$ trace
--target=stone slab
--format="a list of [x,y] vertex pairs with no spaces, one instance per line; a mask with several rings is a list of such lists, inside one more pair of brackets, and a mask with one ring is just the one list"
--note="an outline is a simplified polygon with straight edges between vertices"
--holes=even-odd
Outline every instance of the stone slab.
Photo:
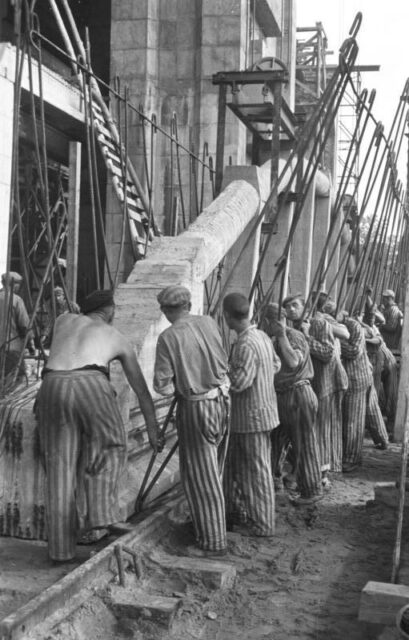
[[409,587],[405,585],[370,581],[365,586],[361,593],[358,620],[374,624],[394,625],[398,611],[405,605],[409,603]]
[[199,559],[182,556],[175,556],[167,554],[163,552],[154,551],[148,555],[150,560],[156,564],[160,565],[162,569],[170,573],[182,573],[198,575],[199,574],[204,584],[210,589],[218,589],[222,588],[227,589],[233,586],[236,576],[236,569],[232,564],[218,560],[204,559]]
[[148,594],[144,592],[137,592],[120,588],[116,588],[111,594],[111,603],[115,614],[119,616],[133,619],[146,618],[150,621],[170,629],[175,615],[182,601],[180,598],[170,597],[165,597],[154,594]]

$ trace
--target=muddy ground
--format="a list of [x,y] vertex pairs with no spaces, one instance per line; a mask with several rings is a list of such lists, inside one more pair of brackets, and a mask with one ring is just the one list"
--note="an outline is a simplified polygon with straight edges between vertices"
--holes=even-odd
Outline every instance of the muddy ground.
[[[225,560],[237,568],[237,579],[232,589],[211,591],[204,586],[199,575],[189,578],[181,574],[171,577],[162,572],[158,566],[145,559],[144,576],[137,587],[146,593],[180,597],[182,602],[170,631],[153,623],[148,613],[137,621],[115,616],[112,607],[113,586],[102,588],[98,594],[51,634],[36,636],[50,640],[107,640],[131,638],[138,640],[291,640],[295,638],[321,640],[362,640],[369,637],[390,640],[399,637],[394,628],[373,627],[357,620],[361,590],[369,580],[389,582],[391,576],[392,556],[396,527],[396,510],[374,502],[374,483],[382,481],[394,481],[399,477],[400,445],[391,445],[389,451],[378,451],[366,440],[363,467],[351,474],[333,476],[333,485],[323,501],[312,507],[294,507],[287,500],[277,504],[277,533],[273,540],[248,538],[236,533],[229,534],[229,554]],[[182,523],[179,514],[174,518],[171,533],[161,543],[162,551],[183,556],[185,543],[192,543],[189,526]],[[404,527],[404,540],[409,534],[409,526]]]

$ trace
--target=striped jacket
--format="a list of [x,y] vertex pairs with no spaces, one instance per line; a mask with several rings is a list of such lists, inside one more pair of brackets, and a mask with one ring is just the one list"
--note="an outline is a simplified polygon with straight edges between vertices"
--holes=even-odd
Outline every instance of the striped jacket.
[[350,392],[363,390],[369,387],[373,380],[372,371],[372,367],[367,355],[364,330],[358,321],[352,318],[346,318],[345,324],[350,334],[349,341],[341,340],[341,353],[344,366],[348,376],[349,388]]
[[395,302],[391,306],[381,309],[385,319],[385,323],[379,327],[387,347],[391,350],[399,350],[400,348],[402,328],[401,323],[402,323],[403,313]]
[[338,339],[335,339],[329,322],[324,318],[322,314],[318,313],[315,317],[310,320],[309,334],[307,337],[314,370],[314,377],[312,383],[313,388],[318,398],[324,398],[338,391],[347,389],[348,383],[347,376],[341,362],[339,344]]
[[231,381],[232,413],[231,430],[237,433],[245,433],[266,431],[274,429],[279,423],[276,394],[274,386],[274,375],[280,368],[280,361],[275,352],[271,339],[263,332],[252,325],[239,334],[237,341],[233,346],[231,356],[229,371],[229,377]]

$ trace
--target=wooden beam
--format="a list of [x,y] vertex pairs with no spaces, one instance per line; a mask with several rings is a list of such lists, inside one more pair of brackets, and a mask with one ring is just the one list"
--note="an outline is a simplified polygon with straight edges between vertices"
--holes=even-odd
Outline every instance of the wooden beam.
[[68,203],[68,225],[67,248],[67,262],[66,283],[69,296],[72,301],[76,300],[77,290],[78,260],[79,228],[80,204],[81,163],[81,143],[74,141],[70,141],[69,146],[69,180]]
[[397,407],[393,434],[396,442],[402,442],[405,430],[406,395],[409,384],[409,279],[406,283],[405,302],[403,313],[403,322],[401,342],[401,359]]

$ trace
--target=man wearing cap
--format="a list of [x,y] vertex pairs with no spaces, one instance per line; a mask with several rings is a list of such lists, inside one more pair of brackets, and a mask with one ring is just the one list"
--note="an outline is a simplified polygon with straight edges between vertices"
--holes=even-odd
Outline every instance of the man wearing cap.
[[[29,331],[29,317],[23,299],[18,295],[22,281],[22,276],[16,272],[11,271],[2,275],[1,279],[3,287],[0,291],[0,342],[2,354],[4,358],[4,375],[10,374],[14,371],[18,364],[24,344],[26,344],[30,352],[34,352],[34,343],[32,331]],[[22,360],[20,365],[19,376],[24,375],[24,361]]]
[[187,554],[200,557],[225,555],[227,547],[225,513],[222,479],[228,436],[229,402],[227,370],[227,357],[217,324],[210,316],[191,315],[191,293],[185,286],[169,286],[162,290],[157,297],[161,310],[171,325],[160,334],[157,342],[154,375],[154,389],[163,396],[176,394],[177,400],[176,424],[179,440],[179,460],[182,485],[189,505],[196,537],[197,547],[189,547]]
[[274,487],[271,466],[271,431],[277,427],[279,422],[274,380],[275,374],[280,368],[280,362],[274,350],[273,344],[266,334],[250,323],[248,298],[240,293],[230,293],[223,299],[223,314],[228,327],[236,332],[238,338],[232,349],[229,366],[229,375],[231,383],[232,408],[231,435],[226,465],[225,483],[226,509],[227,516],[234,523],[237,517],[247,515],[247,529],[243,532],[248,535],[268,537],[274,535],[275,525],[274,508],[275,504]]
[[[316,428],[321,460],[322,482],[324,487],[330,487],[330,482],[328,476],[328,471],[342,472],[342,398],[349,381],[341,362],[339,344],[335,338],[330,324],[321,311],[317,310],[316,315],[308,321],[304,319],[304,312],[305,302],[302,294],[296,293],[286,297],[283,301],[283,306],[286,310],[287,318],[293,322],[293,326],[304,333],[309,347],[314,370],[312,385],[318,400],[318,408]],[[323,305],[327,294],[323,294],[318,302]]]
[[395,301],[395,294],[393,290],[388,289],[382,292],[382,301],[381,310],[384,316],[385,322],[380,325],[380,330],[387,346],[393,353],[400,352],[403,314]]
[[265,308],[264,323],[264,329],[268,335],[272,337],[275,350],[281,361],[281,368],[275,376],[275,387],[277,394],[280,428],[288,432],[293,451],[293,455],[297,487],[300,493],[300,498],[295,501],[299,504],[307,504],[315,502],[322,497],[320,452],[316,432],[316,421],[318,402],[311,385],[314,374],[308,345],[305,337],[301,332],[285,326],[285,318],[278,320],[279,310],[279,304],[271,303]]
[[75,557],[78,513],[82,512],[86,528],[108,528],[118,522],[118,483],[126,461],[126,434],[116,401],[116,394],[109,381],[109,363],[113,360],[120,361],[130,385],[139,399],[140,407],[146,421],[150,444],[156,451],[158,430],[152,398],[132,347],[124,337],[112,325],[115,309],[113,294],[109,289],[92,292],[82,304],[83,316],[70,313],[63,314],[56,319],[49,358],[42,374],[43,379],[36,401],[36,412],[39,424],[40,445],[44,460],[47,479],[46,507],[47,511],[49,556],[56,561],[69,561]]

